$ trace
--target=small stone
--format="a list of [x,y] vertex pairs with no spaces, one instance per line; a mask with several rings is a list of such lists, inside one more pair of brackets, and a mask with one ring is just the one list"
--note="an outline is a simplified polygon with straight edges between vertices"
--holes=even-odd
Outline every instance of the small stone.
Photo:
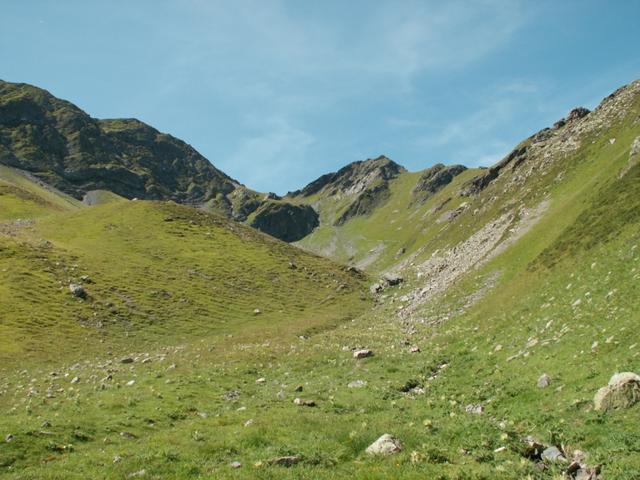
[[567,461],[563,454],[558,448],[554,446],[550,446],[543,451],[541,455],[542,460],[551,463],[563,463]]
[[138,478],[146,476],[146,470],[144,469],[142,469],[140,470],[129,475],[128,474],[128,478]]
[[293,401],[294,404],[299,406],[314,407],[318,404],[313,400],[307,400],[299,398],[295,398]]
[[7,434],[5,438],[5,442],[8,443],[12,442],[14,439],[15,438],[14,435],[10,434]]
[[120,360],[120,363],[125,364],[129,364],[134,362],[134,359],[131,357],[125,357]]
[[466,414],[467,413],[478,415],[480,415],[484,412],[484,408],[483,406],[479,404],[475,405],[474,404],[470,404],[465,407]]
[[136,382],[135,380],[131,380],[127,382],[126,385],[127,386],[133,386]]
[[255,383],[258,384],[262,384],[266,383],[266,379],[263,377],[259,378],[258,378]]
[[367,382],[362,380],[356,380],[348,383],[347,386],[349,388],[361,388],[366,386],[367,384]]
[[419,347],[415,346],[410,348],[410,353],[420,353],[421,351]]
[[234,461],[230,463],[229,466],[234,469],[237,469],[242,467],[242,464],[238,461]]
[[373,356],[373,352],[371,350],[367,349],[360,349],[353,352],[353,358],[357,359],[361,359]]
[[551,379],[549,375],[545,373],[546,374],[541,375],[538,380],[537,383],[538,388],[543,389],[548,387],[551,383]]
[[79,383],[80,379],[78,376],[74,376],[76,377],[73,377],[71,381],[69,382],[73,384]]
[[255,315],[260,315],[262,313],[260,309],[256,308],[256,310],[255,308],[253,312],[254,314]]
[[395,454],[401,451],[403,447],[400,441],[396,438],[390,434],[385,434],[380,437],[372,444],[366,449],[366,453],[370,455],[383,455],[385,456]]

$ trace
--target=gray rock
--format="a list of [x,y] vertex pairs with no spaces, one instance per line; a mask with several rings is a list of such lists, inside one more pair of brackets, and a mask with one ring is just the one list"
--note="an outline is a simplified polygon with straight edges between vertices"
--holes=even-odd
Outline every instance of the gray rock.
[[618,409],[625,409],[634,405],[640,401],[640,376],[632,372],[618,373],[612,376],[607,386],[599,389],[594,398],[594,409],[600,411],[608,411]]
[[398,453],[402,450],[403,446],[399,440],[393,436],[389,434],[385,434],[380,437],[372,444],[366,449],[366,453],[370,455],[382,455],[386,456]]
[[387,273],[383,276],[382,280],[389,286],[395,286],[399,285],[404,282],[404,278],[398,274],[394,273]]
[[69,290],[73,296],[77,297],[78,298],[85,299],[87,295],[85,288],[82,285],[74,284],[73,283],[69,285]]
[[551,384],[551,379],[549,375],[545,373],[546,374],[541,375],[538,380],[537,383],[538,388],[543,389],[547,387]]
[[5,442],[8,443],[12,442],[14,439],[15,438],[14,435],[10,434],[7,434],[5,438]]
[[567,461],[563,454],[558,448],[554,446],[550,446],[543,451],[541,455],[542,460],[551,463],[563,463]]
[[294,404],[300,406],[313,407],[317,406],[316,402],[313,400],[303,399],[299,398],[295,398],[293,401]]
[[230,463],[229,466],[234,469],[237,469],[242,467],[242,464],[238,461],[234,461]]
[[373,352],[371,350],[367,349],[360,349],[353,352],[353,358],[357,359],[361,359],[373,356]]

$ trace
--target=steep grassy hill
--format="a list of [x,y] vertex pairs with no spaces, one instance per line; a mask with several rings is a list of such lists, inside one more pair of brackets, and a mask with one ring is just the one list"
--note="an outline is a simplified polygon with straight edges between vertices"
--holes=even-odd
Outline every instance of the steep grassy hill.
[[[2,222],[1,226],[0,272],[3,303],[0,309],[2,347],[0,357],[1,362],[22,363],[28,358],[58,357],[64,352],[95,351],[95,342],[108,342],[110,350],[116,345],[141,347],[148,342],[175,342],[205,334],[232,332],[246,324],[284,329],[293,320],[302,329],[352,316],[367,303],[360,300],[362,280],[336,265],[288,246],[226,219],[172,203],[118,202],[83,208],[63,195],[44,189],[15,173],[14,182],[3,183],[11,176],[3,174],[0,178]],[[87,298],[75,297],[69,289],[72,284],[82,285]]]
[[[362,299],[364,277],[216,216],[168,203],[125,202],[49,211],[33,206],[33,221],[7,220],[0,250],[1,296],[7,333],[0,336],[5,355],[0,383],[0,420],[0,474],[12,479],[104,478],[523,479],[640,479],[640,405],[609,411],[595,411],[593,397],[615,372],[640,372],[640,80],[614,93],[591,113],[579,110],[521,143],[502,161],[488,169],[437,166],[425,172],[407,173],[384,158],[349,166],[352,172],[369,172],[350,179],[330,174],[319,188],[290,194],[288,201],[312,205],[319,210],[321,226],[300,244],[364,266],[374,273],[399,272],[405,280],[397,287],[382,282],[374,291],[375,306]],[[384,433],[393,434],[403,446],[394,456],[370,456],[365,449]],[[67,286],[87,274],[86,299],[73,297]],[[555,448],[563,458],[542,460],[537,444]],[[354,354],[365,347],[373,354],[359,359]]]

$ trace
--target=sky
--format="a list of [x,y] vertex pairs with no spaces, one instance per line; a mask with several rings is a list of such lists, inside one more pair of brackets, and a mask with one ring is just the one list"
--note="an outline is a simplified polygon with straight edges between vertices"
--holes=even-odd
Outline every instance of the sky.
[[0,78],[7,81],[31,83],[72,102],[96,118],[135,117],[190,144],[220,169],[253,189],[284,194],[352,161],[385,155],[414,172],[438,163],[488,166],[499,160],[520,141],[566,115],[574,106],[594,107],[613,90],[640,77],[640,0],[467,0],[346,0],[225,0],[0,0]]

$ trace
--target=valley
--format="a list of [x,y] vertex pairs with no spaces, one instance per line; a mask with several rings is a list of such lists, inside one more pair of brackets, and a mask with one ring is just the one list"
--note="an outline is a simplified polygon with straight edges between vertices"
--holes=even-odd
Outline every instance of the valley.
[[[134,478],[493,479],[632,479],[640,477],[640,379],[630,376],[595,396],[618,372],[640,373],[640,81],[631,82],[605,98],[595,110],[578,109],[526,139],[496,165],[480,168],[438,164],[413,173],[383,155],[351,164],[285,196],[256,192],[225,175],[187,144],[135,120],[95,120],[71,104],[32,86],[2,82],[0,89],[0,442],[0,477],[10,479]],[[372,445],[384,435],[381,453]]]

